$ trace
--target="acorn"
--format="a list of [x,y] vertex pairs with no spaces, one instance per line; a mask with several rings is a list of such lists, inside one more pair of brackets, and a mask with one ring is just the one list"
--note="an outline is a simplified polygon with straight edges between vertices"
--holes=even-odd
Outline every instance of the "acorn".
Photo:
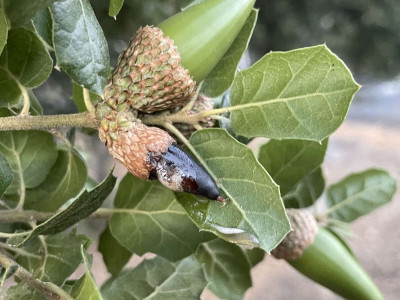
[[121,54],[109,80],[103,91],[104,102],[97,106],[97,115],[100,121],[99,132],[100,139],[106,144],[111,154],[124,165],[133,175],[146,180],[157,178],[164,185],[176,191],[183,191],[204,196],[211,199],[224,202],[212,177],[196,162],[176,145],[174,139],[161,129],[144,125],[138,118],[138,112],[148,114],[185,105],[195,94],[195,81],[201,81],[216,65],[230,46],[243,26],[253,7],[255,0],[205,0],[191,6],[180,13],[166,20],[157,27],[146,26],[138,30],[125,50]]
[[104,99],[114,110],[122,111],[127,106],[145,113],[151,113],[173,107],[182,106],[194,96],[195,90],[195,81],[202,81],[216,65],[230,46],[243,26],[253,7],[255,0],[205,0],[188,8],[163,22],[158,27],[148,26],[139,29],[131,40],[127,48],[121,54],[109,80],[103,91]]
[[305,250],[311,245],[318,230],[317,222],[314,217],[309,211],[296,209],[286,209],[286,213],[290,221],[293,231],[289,232],[279,245],[275,249],[270,252],[275,258],[279,259],[294,260],[300,258]]
[[354,256],[338,238],[329,231],[323,227],[318,227],[315,219],[312,214],[305,210],[293,209],[287,209],[286,211],[293,229],[271,253],[274,257],[287,260],[289,264],[302,274],[347,299],[384,299],[379,290],[364,270],[356,260]]
[[319,227],[313,243],[305,250],[299,259],[287,261],[296,269],[304,275],[341,296],[347,299],[378,300],[384,298],[380,291],[347,247],[333,234],[328,230],[323,227]]
[[104,103],[99,105],[98,112],[104,114],[100,123],[99,130],[99,136],[101,141],[105,143],[111,155],[125,166],[132,175],[144,180],[150,180],[157,179],[165,186],[171,190],[190,193],[202,196],[215,201],[226,202],[220,195],[216,183],[204,168],[185,152],[175,145],[175,140],[166,132],[160,128],[147,126],[137,119],[135,113],[131,111],[124,111],[118,112],[110,108]]
[[105,101],[115,110],[120,110],[128,106],[133,109],[148,113],[183,105],[191,99],[195,93],[195,83],[185,68],[180,63],[180,56],[174,43],[170,38],[164,36],[162,30],[156,27],[150,26],[146,26],[138,30],[131,40],[127,48],[120,55],[117,64],[112,73],[112,75],[103,91]]

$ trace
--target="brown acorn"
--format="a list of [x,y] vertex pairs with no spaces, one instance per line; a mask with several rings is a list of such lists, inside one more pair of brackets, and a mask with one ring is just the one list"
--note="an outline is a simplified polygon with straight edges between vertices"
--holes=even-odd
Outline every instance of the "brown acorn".
[[156,156],[167,152],[168,148],[175,140],[166,132],[156,127],[150,127],[143,124],[140,120],[136,118],[133,112],[128,111],[122,112],[118,112],[111,110],[101,121],[99,129],[99,137],[106,145],[111,155],[119,161],[135,176],[141,179],[148,180],[150,171],[154,168],[151,163],[150,158],[150,154]]
[[150,127],[145,125],[137,118],[135,113],[129,110],[118,112],[110,108],[106,103],[98,104],[97,111],[98,116],[102,118],[99,128],[99,136],[108,148],[110,154],[124,165],[131,174],[141,179],[148,180],[157,179],[165,186],[172,190],[191,193],[222,202],[227,202],[220,195],[218,188],[215,182],[205,169],[201,166],[185,152],[176,145],[174,139],[165,131],[156,127]]
[[305,249],[306,249],[311,245],[318,230],[317,223],[313,215],[309,212],[305,210],[293,209],[286,209],[286,213],[291,223],[293,231],[290,232],[275,249],[270,252],[275,258],[282,259],[291,260],[295,260],[301,257]]
[[131,40],[127,48],[120,55],[116,66],[113,71],[112,75],[103,92],[105,101],[115,110],[124,110],[126,106],[145,113],[150,113],[183,105],[188,102],[195,93],[195,83],[189,73],[180,63],[181,59],[177,48],[172,40],[164,35],[161,29],[151,26],[145,26],[137,31]]

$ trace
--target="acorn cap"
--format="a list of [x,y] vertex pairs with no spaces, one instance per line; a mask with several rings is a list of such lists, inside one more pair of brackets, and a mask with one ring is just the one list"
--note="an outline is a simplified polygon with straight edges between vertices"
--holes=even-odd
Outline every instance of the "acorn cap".
[[119,56],[118,62],[113,71],[112,75],[103,92],[105,101],[115,110],[121,110],[128,106],[139,111],[149,113],[183,105],[188,102],[195,92],[195,83],[189,73],[180,63],[181,59],[177,48],[172,40],[164,35],[161,29],[151,26],[145,26],[137,31],[131,40],[127,48]]
[[[197,97],[197,98],[192,107],[187,113],[189,115],[194,115],[205,111],[209,111],[214,108],[214,104],[212,100],[208,97],[201,93]],[[183,135],[188,139],[195,130],[195,129],[192,125],[184,123],[175,123],[175,127],[180,130]],[[215,119],[209,117],[205,117],[203,121],[199,122],[200,125],[205,128],[212,128],[215,124]],[[178,112],[181,108],[175,108]]]
[[140,120],[136,119],[135,114],[129,111],[119,112],[112,110],[101,120],[99,131],[99,137],[106,145],[111,155],[120,162],[135,176],[141,179],[149,180],[149,173],[153,167],[150,161],[150,155],[160,155],[166,153],[170,145],[176,141],[166,132],[156,127],[149,127],[143,124]]
[[271,253],[275,258],[282,259],[291,260],[295,260],[301,257],[305,249],[306,249],[311,245],[318,230],[317,223],[313,215],[309,212],[305,210],[293,209],[286,209],[286,213],[291,223],[293,229]]

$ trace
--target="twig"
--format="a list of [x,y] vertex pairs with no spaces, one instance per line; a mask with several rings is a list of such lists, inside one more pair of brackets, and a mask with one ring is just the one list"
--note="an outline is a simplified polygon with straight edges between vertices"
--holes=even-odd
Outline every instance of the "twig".
[[[33,221],[40,222],[45,221],[53,216],[59,212],[43,212],[31,210],[15,211],[17,210],[0,210],[0,223],[24,222],[29,223]],[[98,219],[111,217],[115,212],[121,212],[121,210],[114,208],[100,208],[89,216],[89,218],[94,218]],[[25,232],[11,233],[0,233],[0,237],[8,238],[16,235],[21,236],[29,234],[30,230]]]
[[[54,215],[54,213],[48,212],[42,212],[31,210],[24,210],[20,211],[12,210],[0,210],[0,223],[22,222],[29,222],[33,220],[39,221],[39,222],[47,220],[49,218]],[[21,233],[17,233],[21,235],[23,234]]]
[[39,116],[28,116],[22,115],[16,116],[4,117],[0,118],[0,131],[19,130],[49,130],[57,128],[68,127],[81,127],[98,128],[98,120],[91,117],[90,112],[84,112],[86,113],[68,114],[53,115]]
[[24,281],[28,284],[40,291],[46,298],[50,299],[59,300],[63,299],[70,300],[74,299],[69,295],[66,292],[56,285],[50,282],[44,282],[36,278],[29,272],[24,268],[18,264],[13,260],[4,254],[0,253],[0,263],[4,268],[9,269],[11,268],[16,269],[14,275]]
[[[0,232],[0,238],[9,238],[21,236],[25,236],[29,234],[29,232],[24,232],[8,233]],[[14,212],[9,212],[9,214],[11,214]]]
[[6,249],[7,250],[12,251],[17,254],[23,256],[30,257],[38,259],[41,259],[41,256],[33,254],[21,248],[17,248],[9,245],[5,243],[0,242],[0,248]]
[[21,91],[23,98],[23,107],[20,114],[22,116],[27,116],[29,115],[30,105],[30,99],[26,88],[17,81],[19,87]]
[[198,97],[199,94],[202,86],[203,84],[203,82],[201,82],[198,86],[196,91],[194,95],[190,100],[180,111],[186,113],[191,110]]

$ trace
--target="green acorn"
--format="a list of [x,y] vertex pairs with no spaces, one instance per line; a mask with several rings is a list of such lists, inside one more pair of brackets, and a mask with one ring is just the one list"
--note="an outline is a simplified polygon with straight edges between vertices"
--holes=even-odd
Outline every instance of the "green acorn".
[[384,298],[379,290],[355,258],[340,240],[329,231],[322,227],[318,227],[313,215],[307,211],[295,209],[286,209],[287,213],[293,229],[284,239],[278,247],[270,253],[277,258],[286,259],[291,266],[304,275],[329,289],[347,299],[378,300]]
[[132,174],[141,179],[159,179],[161,183],[174,190],[202,195],[208,198],[224,202],[213,179],[204,169],[174,144],[174,139],[161,129],[144,125],[138,118],[139,113],[154,113],[158,111],[184,106],[195,94],[195,80],[200,81],[212,70],[229,47],[243,26],[253,7],[255,0],[205,0],[188,8],[160,24],[160,28],[149,26],[139,29],[131,40],[127,48],[120,55],[111,77],[103,91],[104,102],[97,106],[97,115],[100,121],[99,134],[100,138],[107,146],[111,154],[128,168]]
[[121,111],[128,107],[146,113],[151,113],[173,107],[182,106],[194,96],[195,90],[195,81],[201,81],[216,65],[230,46],[243,26],[253,7],[255,0],[205,0],[188,8],[160,24],[159,28],[150,26],[139,29],[131,40],[126,50],[122,52],[107,84],[103,92],[104,100],[115,110]]

